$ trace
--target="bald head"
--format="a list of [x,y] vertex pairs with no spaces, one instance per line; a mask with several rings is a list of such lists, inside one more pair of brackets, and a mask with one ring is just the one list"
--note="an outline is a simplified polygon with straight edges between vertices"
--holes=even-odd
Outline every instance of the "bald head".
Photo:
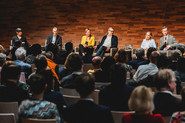
[[95,56],[92,60],[92,65],[97,68],[100,68],[101,62],[102,60],[100,56]]

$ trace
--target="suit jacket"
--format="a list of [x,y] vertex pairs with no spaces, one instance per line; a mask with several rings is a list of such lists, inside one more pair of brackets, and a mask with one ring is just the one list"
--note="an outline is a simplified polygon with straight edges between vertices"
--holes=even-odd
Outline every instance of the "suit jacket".
[[22,36],[22,38],[20,39],[16,36],[18,35],[12,37],[12,44],[13,48],[15,45],[15,41],[18,40],[20,40],[23,44],[23,42],[25,43],[21,46],[24,47],[26,50],[30,45],[27,41],[26,37]]
[[[118,43],[118,39],[117,36],[113,35],[112,34],[111,43],[111,48],[117,48]],[[102,46],[104,44],[105,40],[107,37],[107,35],[105,35],[102,39],[101,43],[97,46],[98,48]]]
[[[61,36],[57,35],[55,43],[55,45],[62,46],[62,40]],[[52,43],[53,35],[52,33],[51,35],[49,35],[47,39],[46,46],[51,43]]]
[[99,96],[99,104],[107,106],[111,108],[111,110],[124,111],[129,111],[128,105],[128,101],[132,92],[134,88],[135,87],[133,87],[126,85],[123,87],[117,87],[117,86],[115,87],[111,85],[110,85],[106,87],[100,91]]
[[67,107],[65,114],[64,112],[64,120],[68,122],[69,123],[112,123],[114,122],[109,108],[101,105],[98,105],[93,102],[89,100],[80,100],[75,104],[71,105],[68,109]]
[[165,36],[161,37],[160,40],[160,46],[159,44],[160,50],[162,50],[168,45],[170,45],[172,47],[177,45],[178,43],[174,37],[170,35],[168,35],[168,39],[165,46],[164,44],[163,44]]
[[185,110],[184,109],[184,108],[182,104],[181,100],[175,97],[170,94],[162,92],[158,92],[154,97],[154,101],[155,107],[154,113],[162,114],[164,116],[171,116],[174,112],[179,111]]

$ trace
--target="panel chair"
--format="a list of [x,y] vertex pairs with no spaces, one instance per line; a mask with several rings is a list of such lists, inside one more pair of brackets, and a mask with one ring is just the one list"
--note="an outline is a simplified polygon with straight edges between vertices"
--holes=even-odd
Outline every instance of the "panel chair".
[[14,113],[16,120],[18,120],[18,102],[0,102],[0,113]]
[[21,118],[22,123],[56,123],[56,119],[41,119],[27,118]]
[[16,123],[16,121],[14,113],[0,113],[0,123]]
[[111,111],[113,117],[114,123],[122,123],[122,117],[124,113],[135,113],[135,111]]

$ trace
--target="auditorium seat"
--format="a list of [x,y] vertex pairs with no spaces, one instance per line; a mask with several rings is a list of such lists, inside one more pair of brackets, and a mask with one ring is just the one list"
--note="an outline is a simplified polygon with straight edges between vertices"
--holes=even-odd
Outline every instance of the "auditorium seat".
[[136,113],[133,111],[111,111],[114,121],[114,123],[122,123],[122,117],[124,113]]
[[27,118],[23,118],[21,119],[22,123],[56,123],[56,119],[41,119]]
[[77,96],[79,96],[79,93],[75,90],[77,89],[73,89],[65,88],[60,87],[60,90],[63,94],[64,95]]
[[14,113],[0,113],[0,123],[16,123],[15,117]]
[[99,90],[111,84],[111,82],[95,82],[95,89],[99,89]]
[[68,105],[71,105],[78,102],[80,100],[80,96],[73,96],[67,95],[63,95],[63,96],[65,100]]

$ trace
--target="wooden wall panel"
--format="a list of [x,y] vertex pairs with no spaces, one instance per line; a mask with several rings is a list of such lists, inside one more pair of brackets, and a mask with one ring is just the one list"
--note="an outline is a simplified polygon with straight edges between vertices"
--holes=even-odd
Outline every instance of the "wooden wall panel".
[[15,36],[15,29],[20,26],[23,30],[23,33],[31,44],[36,43],[43,45],[48,35],[50,34],[53,27],[56,26],[59,28],[59,34],[62,35],[63,43],[70,41],[74,43],[74,47],[79,44],[84,33],[84,28],[89,27],[96,40],[100,40],[107,32],[108,27],[112,26],[115,30],[115,35],[117,35],[119,39],[119,48],[123,47],[126,45],[131,44],[135,48],[140,46],[143,39],[147,31],[152,31],[154,40],[155,39],[157,43],[162,35],[161,32],[161,27],[165,25],[169,27],[169,33],[174,36],[181,43],[185,43],[185,4],[185,0],[141,0],[21,0],[17,1],[13,0],[2,0],[0,3],[0,42],[3,46],[8,47],[11,39],[14,34]]

